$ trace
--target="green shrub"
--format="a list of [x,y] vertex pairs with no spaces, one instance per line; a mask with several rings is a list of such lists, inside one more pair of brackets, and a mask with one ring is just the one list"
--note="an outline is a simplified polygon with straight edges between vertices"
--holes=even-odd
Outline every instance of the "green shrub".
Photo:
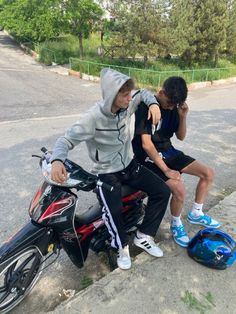
[[80,50],[79,46],[79,42],[77,38],[71,35],[66,35],[68,36],[63,36],[59,37],[52,41],[44,42],[43,44],[39,44],[37,47],[37,51],[39,54],[39,60],[44,63],[49,65],[53,63],[54,62],[58,64],[65,64],[69,63],[69,58],[72,57],[79,57]]
[[[69,64],[69,57],[80,57],[80,49],[79,40],[76,36],[70,35],[61,35],[53,40],[38,44],[36,49],[39,54],[39,60],[44,63],[48,65],[52,64],[54,62],[58,64]],[[89,57],[96,58],[98,48],[100,44],[99,37],[97,34],[92,34],[89,39],[84,39],[83,41],[84,53],[84,57]]]
[[149,59],[148,64],[148,68],[144,69],[144,64],[142,59],[134,60],[130,58],[125,59],[111,58],[107,56],[98,56],[98,48],[101,44],[99,33],[91,35],[88,39],[83,39],[84,55],[84,60],[79,60],[80,52],[80,47],[78,38],[71,35],[63,35],[54,39],[54,40],[46,42],[37,45],[36,49],[39,54],[39,60],[48,65],[52,64],[54,62],[58,64],[65,64],[70,63],[72,69],[84,73],[95,76],[99,76],[100,72],[103,67],[111,67],[134,78],[138,86],[151,87],[155,89],[159,86],[161,86],[165,79],[171,76],[183,76],[188,83],[203,81],[209,81],[221,79],[233,76],[236,76],[236,68],[235,66],[236,60],[231,57],[231,59],[228,58],[220,59],[218,63],[219,68],[214,68],[212,62],[208,62],[204,64],[195,64],[193,69],[189,69],[181,58],[167,59],[165,58]]

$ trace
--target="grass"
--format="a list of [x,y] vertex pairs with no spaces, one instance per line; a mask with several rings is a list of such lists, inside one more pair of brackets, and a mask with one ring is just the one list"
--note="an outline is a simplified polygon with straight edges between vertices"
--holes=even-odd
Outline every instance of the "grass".
[[216,308],[212,294],[209,292],[205,295],[202,294],[202,300],[198,300],[193,294],[193,293],[186,290],[185,293],[184,297],[181,297],[181,300],[188,306],[189,310],[196,310],[201,314],[205,314],[206,312],[207,311],[212,310],[215,306]]
[[67,36],[62,36],[52,41],[42,43],[37,45],[36,47],[36,51],[39,55],[39,61],[48,65],[50,65],[54,62],[58,64],[64,64],[68,63],[69,57],[78,57],[80,49],[79,48],[79,43],[78,39],[73,36],[69,35]]
[[[63,35],[53,40],[38,44],[35,48],[37,53],[39,53],[39,61],[44,63],[48,65],[52,64],[54,62],[58,64],[65,64],[69,63],[69,57],[75,57],[80,58],[80,49],[79,42],[78,38],[72,35]],[[99,39],[97,35],[93,34],[89,39],[84,39],[83,44],[85,53],[85,57],[88,58],[88,57],[93,58],[97,56],[97,48],[100,44]]]
[[81,288],[84,289],[91,285],[92,283],[93,285],[93,279],[87,276],[84,276],[81,280]]
[[230,187],[224,188],[220,191],[218,192],[216,196],[219,201],[220,201],[224,200],[224,198],[230,195],[234,190],[234,188],[229,186]]

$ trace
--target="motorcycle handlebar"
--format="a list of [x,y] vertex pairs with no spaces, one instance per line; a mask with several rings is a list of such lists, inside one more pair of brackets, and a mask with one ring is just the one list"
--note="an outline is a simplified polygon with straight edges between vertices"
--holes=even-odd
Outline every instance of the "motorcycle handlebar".
[[[114,187],[109,184],[103,182],[95,176],[94,177],[94,181],[98,187],[102,187],[107,190],[111,192],[112,190],[113,192]],[[42,151],[47,160],[48,163],[50,163],[50,159],[51,155],[48,150],[44,147],[43,146],[40,150]],[[92,175],[88,173],[78,165],[70,161],[70,163],[77,167],[83,171],[83,174],[86,174],[85,177],[88,176]],[[91,179],[89,176],[89,184],[91,184],[91,183],[90,179]],[[49,158],[46,157],[48,154],[50,155]],[[81,177],[82,181],[84,180]],[[69,160],[66,161],[69,162]],[[75,178],[74,178],[75,180],[77,179]],[[85,182],[87,181],[86,179]]]
[[97,186],[103,187],[105,189],[111,192],[112,190],[113,192],[114,187],[109,184],[105,183],[100,180],[97,181]]

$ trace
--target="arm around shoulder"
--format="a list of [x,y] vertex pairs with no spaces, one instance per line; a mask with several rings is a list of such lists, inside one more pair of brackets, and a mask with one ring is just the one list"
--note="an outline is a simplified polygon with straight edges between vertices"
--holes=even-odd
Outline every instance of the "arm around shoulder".
[[141,89],[134,93],[134,94],[132,97],[131,113],[134,113],[137,108],[142,102],[146,104],[148,107],[153,104],[158,105],[158,103],[154,95],[149,91],[145,89]]

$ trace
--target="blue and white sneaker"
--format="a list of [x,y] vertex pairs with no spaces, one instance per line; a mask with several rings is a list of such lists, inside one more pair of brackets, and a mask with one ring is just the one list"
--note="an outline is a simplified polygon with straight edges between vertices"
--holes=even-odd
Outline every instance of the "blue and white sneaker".
[[202,225],[202,226],[214,228],[219,228],[221,224],[219,222],[207,215],[195,216],[192,215],[190,211],[187,217],[188,222],[192,224]]
[[171,225],[170,229],[173,236],[175,242],[179,245],[183,247],[187,247],[189,242],[189,238],[186,230],[183,224],[182,224],[179,226]]

